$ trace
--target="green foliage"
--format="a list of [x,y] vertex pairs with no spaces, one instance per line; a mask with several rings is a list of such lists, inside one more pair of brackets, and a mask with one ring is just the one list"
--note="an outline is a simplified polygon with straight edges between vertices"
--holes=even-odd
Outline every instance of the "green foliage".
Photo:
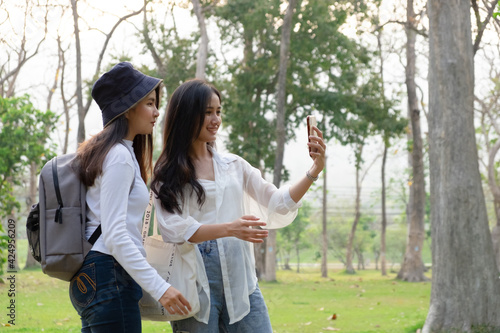
[[[20,97],[4,98],[0,97],[0,140],[1,144],[0,149],[0,217],[5,217],[20,209],[20,204],[13,194],[14,186],[19,185],[26,169],[32,163],[40,166],[52,156],[53,146],[48,146],[47,142],[50,134],[55,128],[57,116],[49,111],[43,112],[34,108],[29,99],[28,95]],[[0,223],[0,234],[2,238],[0,245],[0,264],[5,261],[5,246],[4,231]],[[0,266],[0,276],[3,275],[3,266]]]
[[7,261],[8,253],[8,247],[10,238],[8,235],[4,234],[4,229],[1,223],[0,224],[0,284],[4,282],[2,278],[2,277],[4,273],[4,265]]
[[11,213],[12,209],[19,208],[19,204],[12,194],[12,190],[13,186],[19,184],[19,179],[25,167],[34,162],[39,165],[50,157],[50,149],[47,149],[46,145],[49,135],[55,128],[55,124],[57,117],[51,111],[43,112],[35,109],[29,100],[29,97],[26,95],[22,97],[4,98],[0,98],[0,141],[2,144],[0,148],[0,216],[5,216]]
[[280,2],[275,0],[239,1],[230,1],[224,6],[218,7],[216,14],[223,44],[228,48],[242,48],[242,55],[226,64],[230,77],[220,82],[224,94],[223,107],[223,125],[229,128],[229,138],[227,148],[245,158],[248,162],[264,171],[271,171],[274,165],[275,153],[275,126],[273,113],[276,108],[275,100],[271,97],[275,91],[277,79],[277,69],[279,65],[279,45],[280,35],[277,29],[272,28],[281,17],[279,10]]
[[[176,25],[166,21],[173,17],[166,14],[165,21],[161,22],[157,19],[149,16],[145,28],[151,40],[146,40],[143,34],[140,35],[142,45],[144,46],[143,51],[145,53],[151,52],[149,48],[153,48],[159,59],[166,70],[165,74],[162,78],[167,91],[167,95],[172,94],[175,89],[186,80],[194,77],[196,69],[196,58],[199,35],[195,34],[186,37],[180,34]],[[138,69],[146,74],[158,77],[162,74],[151,70],[150,68],[145,67]]]
[[498,5],[497,3],[497,8],[495,13],[493,13],[493,18],[496,18],[500,16],[500,2]]
[[[397,125],[387,123],[393,111],[390,104],[381,95],[380,80],[370,67],[371,52],[341,32],[341,28],[352,15],[366,16],[364,12],[368,9],[362,2],[340,1],[334,7],[329,0],[320,0],[315,2],[299,3],[294,17],[290,49],[290,59],[287,74],[286,139],[292,139],[296,128],[304,124],[305,115],[312,113],[320,113],[320,127],[327,139],[334,137],[343,143],[361,142],[372,133],[391,128],[396,130]],[[216,14],[224,46],[242,50],[242,55],[228,64],[229,76],[223,83],[226,99],[224,103],[224,123],[230,129],[228,149],[242,156],[263,171],[271,171],[274,165],[276,132],[274,120],[275,100],[281,38],[281,24],[284,13],[280,9],[280,1],[254,0],[233,0],[217,8]],[[377,126],[372,125],[377,120]]]
[[396,228],[391,228],[386,230],[386,256],[387,260],[391,263],[391,267],[402,262],[406,248],[406,242],[407,232],[405,228],[394,227]]
[[351,227],[351,221],[344,219],[340,219],[328,224],[328,240],[329,250],[333,253],[334,257],[345,265],[346,263],[346,251],[349,235]]

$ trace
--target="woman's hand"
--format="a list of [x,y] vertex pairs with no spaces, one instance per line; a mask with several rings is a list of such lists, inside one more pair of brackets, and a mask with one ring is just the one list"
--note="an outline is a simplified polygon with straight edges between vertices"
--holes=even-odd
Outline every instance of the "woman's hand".
[[229,223],[228,227],[228,231],[230,235],[238,238],[242,240],[254,243],[262,243],[264,238],[268,238],[268,231],[261,229],[252,227],[259,227],[267,224],[259,219],[259,218],[252,215],[245,215],[234,221]]
[[309,156],[313,159],[313,165],[309,171],[310,174],[314,177],[318,176],[320,172],[324,169],[325,163],[325,159],[326,145],[323,140],[323,134],[316,126],[312,126],[318,136],[309,136],[308,146],[310,150]]
[[162,296],[159,300],[163,307],[171,314],[177,314],[181,315],[182,314],[186,315],[191,311],[191,307],[189,303],[181,293],[177,289],[172,286],[170,286],[167,290]]

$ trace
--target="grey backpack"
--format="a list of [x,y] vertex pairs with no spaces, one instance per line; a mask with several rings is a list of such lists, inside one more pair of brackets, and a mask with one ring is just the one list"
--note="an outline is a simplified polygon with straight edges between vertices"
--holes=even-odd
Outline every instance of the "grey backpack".
[[46,163],[40,172],[39,187],[39,203],[32,206],[26,225],[29,247],[34,258],[41,264],[43,272],[48,275],[69,282],[81,267],[86,255],[101,233],[100,225],[88,241],[85,236],[86,218],[86,187],[80,180],[74,168],[76,154],[72,153],[55,157]]

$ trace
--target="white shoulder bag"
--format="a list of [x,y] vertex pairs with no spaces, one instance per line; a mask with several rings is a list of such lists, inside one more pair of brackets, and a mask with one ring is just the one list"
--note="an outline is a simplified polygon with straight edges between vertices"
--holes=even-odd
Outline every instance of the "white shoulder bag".
[[161,321],[172,321],[185,319],[194,316],[200,309],[200,303],[197,285],[197,261],[195,245],[185,242],[181,244],[169,243],[164,242],[161,235],[158,235],[158,228],[156,214],[154,218],[153,235],[148,237],[151,217],[153,209],[153,192],[150,190],[150,201],[144,216],[142,234],[144,247],[147,255],[146,260],[163,278],[175,288],[181,292],[191,305],[192,311],[185,315],[171,314],[156,300],[143,289],[143,295],[139,303],[142,320]]

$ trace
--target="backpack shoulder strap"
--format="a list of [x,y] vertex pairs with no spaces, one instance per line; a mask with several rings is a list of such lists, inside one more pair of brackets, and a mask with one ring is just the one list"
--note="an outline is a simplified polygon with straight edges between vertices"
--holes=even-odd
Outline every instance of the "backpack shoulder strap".
[[58,223],[62,223],[60,216],[61,218],[61,216],[63,205],[62,197],[60,191],[59,181],[57,169],[57,158],[53,158],[51,163],[52,169],[53,180],[58,206],[55,215],[54,222]]

